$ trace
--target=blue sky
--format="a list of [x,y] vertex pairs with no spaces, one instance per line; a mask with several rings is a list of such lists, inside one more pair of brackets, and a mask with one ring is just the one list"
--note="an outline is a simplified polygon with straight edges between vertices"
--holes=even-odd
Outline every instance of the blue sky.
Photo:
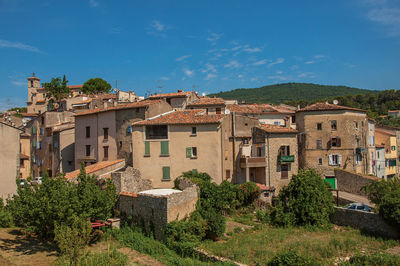
[[0,0],[0,110],[15,105],[24,106],[27,96],[27,79],[34,71],[43,83],[65,73],[70,85],[81,84],[91,77],[102,77],[114,86],[117,79],[119,88],[124,90],[133,89],[138,95],[144,95],[148,90],[154,92],[162,83],[162,92],[170,92],[183,88],[208,93],[246,87],[257,87],[270,84],[289,82],[308,82],[335,85],[344,85],[372,89],[399,89],[400,79],[400,0],[375,0],[299,1],[294,0],[268,1],[205,1],[173,1],[71,0],[67,1],[45,0]]

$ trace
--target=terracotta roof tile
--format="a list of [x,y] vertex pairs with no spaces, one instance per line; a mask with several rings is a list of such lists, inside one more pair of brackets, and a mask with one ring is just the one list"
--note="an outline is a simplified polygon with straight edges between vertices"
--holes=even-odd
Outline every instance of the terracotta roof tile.
[[180,97],[185,97],[191,94],[193,92],[185,92],[181,91],[183,92],[169,93],[167,93],[152,95],[148,98],[150,99],[167,98]]
[[116,106],[105,108],[99,108],[82,112],[74,115],[77,116],[81,116],[88,115],[105,112],[112,111],[127,109],[138,108],[145,107],[154,104],[158,103],[162,100],[152,101],[154,100],[145,100],[143,101],[137,102],[124,104]]
[[215,105],[225,105],[225,103],[224,99],[220,98],[219,98],[201,97],[200,98],[188,104],[188,106],[198,106]]
[[[121,160],[109,161],[105,161],[90,165],[90,166],[85,167],[85,170],[87,174],[91,174],[108,167],[112,166],[112,165],[120,163],[124,161],[124,159],[119,159]],[[65,178],[69,180],[77,178],[80,173],[80,169],[70,172],[65,175]]]
[[29,80],[29,79],[33,79],[40,80],[40,79],[34,76],[26,78]]
[[395,134],[385,131],[377,129],[375,129],[375,132],[379,134],[383,134],[391,136],[397,136]]
[[38,100],[37,103],[45,103],[47,101],[45,100]]
[[277,125],[263,124],[258,127],[268,133],[298,133],[298,131],[294,129],[289,127],[285,127]]
[[80,89],[84,86],[82,85],[68,85],[67,87],[73,90],[78,89]]
[[263,191],[268,190],[266,191],[270,190],[270,187],[259,183],[258,183],[255,184],[262,190],[260,191]]
[[75,124],[73,123],[67,123],[65,124],[64,124],[52,127],[52,131],[55,132],[59,132],[61,131],[70,129],[75,128]]
[[282,107],[269,104],[249,104],[245,105],[227,105],[227,109],[228,109],[232,112],[247,114],[254,114],[273,113],[292,114],[296,113],[294,111],[287,108]]
[[218,114],[209,115],[205,114],[205,110],[199,109],[193,110],[184,110],[169,112],[156,117],[134,123],[133,126],[152,125],[169,125],[190,124],[212,124],[221,122],[226,115],[222,114]]
[[365,110],[343,106],[332,104],[331,104],[324,102],[319,102],[321,103],[316,103],[305,107],[297,111],[298,112],[314,111],[318,111],[345,110],[355,111],[362,112],[366,112]]
[[28,160],[29,158],[29,156],[21,153],[20,155],[20,159],[24,160]]
[[35,117],[39,115],[40,114],[34,113],[21,113],[22,116],[27,117]]
[[118,195],[132,197],[137,198],[138,196],[138,194],[136,193],[124,191],[123,191]]
[[91,103],[92,101],[92,99],[88,99],[80,102],[73,103],[72,105],[76,105],[83,104]]

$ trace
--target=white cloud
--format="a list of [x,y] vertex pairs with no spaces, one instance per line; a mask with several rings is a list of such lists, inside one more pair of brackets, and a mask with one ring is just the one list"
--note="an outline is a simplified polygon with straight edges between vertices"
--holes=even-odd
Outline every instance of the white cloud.
[[169,77],[167,77],[163,76],[165,77],[160,77],[160,80],[164,80],[165,81],[169,80]]
[[97,7],[99,4],[97,1],[93,0],[89,0],[89,3],[91,7]]
[[261,65],[265,65],[267,63],[267,59],[264,59],[262,60],[257,61],[253,63],[251,64],[255,66]]
[[206,68],[202,70],[203,73],[212,72],[216,73],[217,71],[214,65],[209,63],[206,63],[205,66]]
[[305,73],[300,73],[298,76],[298,78],[314,78],[315,76],[313,72],[303,72]]
[[188,77],[192,77],[194,74],[194,70],[184,69],[183,71],[186,76]]
[[237,68],[241,67],[241,64],[239,62],[235,60],[231,60],[231,61],[223,66],[226,68]]
[[0,38],[0,48],[12,48],[19,49],[23,50],[38,53],[43,53],[41,54],[45,53],[36,47],[18,42],[13,42],[6,40],[1,40]]
[[306,61],[305,64],[313,64],[316,62],[313,60],[308,60],[310,61]]
[[208,80],[209,80],[217,77],[217,75],[212,73],[208,73],[206,77],[203,79]]
[[298,65],[294,65],[290,67],[291,70],[295,70],[299,68],[299,66]]
[[243,78],[243,76],[244,75],[240,74],[236,76],[239,78]]
[[262,50],[261,48],[257,47],[252,48],[247,45],[246,45],[244,49],[243,50],[243,51],[251,53],[261,52]]
[[256,77],[254,77],[249,80],[253,81],[257,81],[259,79]]
[[392,8],[385,7],[381,8],[376,8],[371,10],[367,13],[367,17],[370,21],[378,23],[387,26],[387,33],[391,36],[395,36],[400,35],[400,8]]
[[326,57],[326,55],[318,54],[313,57],[316,59],[322,59]]
[[283,73],[283,71],[278,70],[280,71],[276,71],[276,75],[277,74],[279,75]]
[[150,24],[149,30],[147,33],[151,35],[157,36],[166,37],[166,33],[170,28],[171,27],[165,24],[164,24],[158,20],[153,20]]
[[283,63],[285,60],[284,58],[278,58],[277,60],[268,64],[268,68],[269,67],[279,64]]
[[167,28],[167,26],[163,24],[159,21],[157,20],[153,20],[151,24],[151,27],[160,32],[165,31]]
[[236,51],[240,49],[241,48],[243,47],[241,46],[234,46],[236,47],[228,48],[224,48],[220,50],[223,52]]
[[288,77],[279,75],[273,75],[271,76],[266,77],[269,79],[284,81],[288,79]]
[[175,60],[179,62],[180,61],[182,61],[192,56],[193,55],[185,55],[180,57],[179,57],[175,59]]
[[12,84],[16,86],[27,86],[27,83],[24,81],[11,81],[11,85]]
[[222,37],[222,34],[213,33],[211,32],[207,38],[208,41],[213,45],[215,45],[218,40]]

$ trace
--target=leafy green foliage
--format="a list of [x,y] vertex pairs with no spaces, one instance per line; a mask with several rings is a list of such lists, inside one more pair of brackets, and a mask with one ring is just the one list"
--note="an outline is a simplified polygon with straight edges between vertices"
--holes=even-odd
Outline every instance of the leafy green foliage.
[[374,266],[378,266],[376,265],[383,266],[395,266],[400,265],[400,257],[397,255],[392,255],[385,253],[377,253],[373,254],[368,254],[364,255],[358,254],[352,257],[351,257],[349,261],[342,264],[343,265],[355,265]]
[[259,196],[261,192],[260,188],[258,187],[256,183],[252,182],[246,182],[246,183],[239,185],[238,190],[240,194],[239,197],[239,201],[243,203],[241,204],[247,206],[253,203]]
[[[78,265],[87,266],[123,266],[128,265],[128,256],[118,251],[115,247],[111,246],[109,250],[105,252],[95,253],[89,253],[79,259]],[[69,258],[64,257],[60,257],[54,264],[58,266],[70,266],[71,262]]]
[[53,237],[55,224],[62,224],[71,225],[73,221],[73,217],[77,216],[83,219],[106,219],[110,217],[112,213],[112,209],[116,202],[117,198],[115,187],[110,179],[104,183],[99,183],[95,176],[86,175],[83,167],[76,183],[67,181],[62,175],[55,178],[50,178],[44,174],[41,186],[26,186],[22,187],[18,186],[17,193],[8,203],[7,207],[11,212],[16,225],[26,228],[42,237]]
[[280,191],[279,196],[279,201],[278,205],[273,213],[273,222],[278,225],[321,225],[329,223],[329,216],[333,211],[333,197],[327,185],[320,175],[313,169],[303,169],[299,171],[298,175],[294,175],[289,184]]
[[239,89],[208,95],[211,96],[221,97],[225,99],[235,99],[239,101],[245,101],[249,103],[273,103],[277,104],[291,101],[296,103],[301,100],[306,101],[310,101],[332,97],[345,96],[343,95],[365,94],[370,93],[376,95],[377,91],[366,90],[342,86],[330,86],[307,83],[282,83],[284,84],[279,84],[264,86],[259,88],[243,89]]
[[1,197],[0,200],[0,228],[5,228],[12,227],[14,223],[13,224],[13,219],[11,213],[4,205],[3,199]]
[[305,257],[301,255],[297,252],[293,250],[288,250],[290,251],[284,251],[278,254],[270,260],[267,264],[269,266],[303,266],[314,265],[310,259]]
[[75,265],[78,265],[79,259],[86,252],[86,248],[90,241],[90,235],[92,230],[91,225],[87,220],[73,216],[71,225],[62,224],[60,225],[55,224],[55,237],[54,239],[58,246],[62,254],[67,256]]
[[108,82],[101,78],[93,78],[88,80],[83,84],[82,91],[83,93],[88,94],[94,94],[109,93],[111,90],[111,86]]
[[52,78],[50,82],[42,84],[46,91],[46,97],[49,98],[54,98],[56,102],[60,102],[63,99],[69,96],[70,92],[71,92],[68,86],[67,87],[68,80],[67,82],[66,78],[64,74],[62,81],[60,77],[54,78]]
[[394,178],[387,181],[385,180],[373,181],[367,185],[363,188],[366,192],[369,198],[372,202],[376,204],[378,211],[386,221],[396,227],[400,227],[400,178]]

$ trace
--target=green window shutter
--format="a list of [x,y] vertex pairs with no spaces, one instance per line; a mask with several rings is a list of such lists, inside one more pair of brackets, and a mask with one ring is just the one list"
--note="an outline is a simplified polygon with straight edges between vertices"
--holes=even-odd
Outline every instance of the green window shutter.
[[186,158],[191,158],[192,152],[191,154],[192,148],[191,147],[187,147],[186,150]]
[[163,170],[163,179],[168,180],[170,179],[170,168],[171,167],[167,166],[162,168]]
[[150,142],[149,141],[145,141],[145,156],[150,156]]
[[36,127],[34,125],[32,128],[32,134],[36,134]]
[[169,155],[169,144],[168,146],[169,142],[167,141],[161,141],[161,155]]
[[34,138],[33,143],[33,147],[36,148],[36,140]]

